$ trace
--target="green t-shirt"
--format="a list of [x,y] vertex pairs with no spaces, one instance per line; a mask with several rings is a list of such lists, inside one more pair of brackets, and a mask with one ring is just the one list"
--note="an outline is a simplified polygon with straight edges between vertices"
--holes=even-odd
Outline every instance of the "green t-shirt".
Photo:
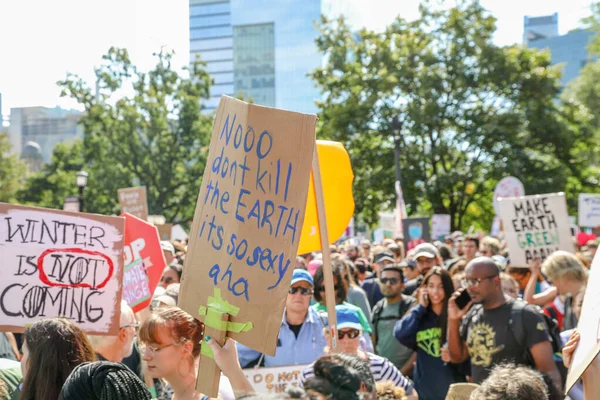
[[[376,349],[376,354],[387,358],[399,369],[401,369],[407,361],[412,357],[413,351],[400,343],[394,336],[394,329],[398,316],[399,307],[398,303],[390,305],[386,305],[382,310],[378,322],[377,331],[378,333]],[[386,319],[386,317],[394,317],[394,319]]]
[[8,391],[8,400],[18,400],[20,395],[20,386],[22,382],[22,373],[20,367],[11,367],[13,368],[0,369],[0,378],[5,384]]
[[[368,333],[372,333],[372,329],[368,320],[360,308],[350,303],[344,302],[343,305],[348,307],[357,311],[359,318],[359,320],[364,332]],[[312,306],[315,310],[319,312],[323,311],[326,312],[327,310],[326,306],[320,303],[316,303],[316,304]]]

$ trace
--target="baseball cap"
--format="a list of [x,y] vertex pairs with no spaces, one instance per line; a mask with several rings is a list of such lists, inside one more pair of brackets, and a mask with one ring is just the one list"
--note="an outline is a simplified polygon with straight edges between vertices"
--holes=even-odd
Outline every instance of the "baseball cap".
[[433,245],[429,243],[422,243],[418,245],[417,245],[414,250],[415,254],[414,258],[416,261],[419,257],[434,258],[439,257],[439,253],[436,247]]
[[356,310],[345,305],[337,305],[336,308],[337,324],[337,328],[340,329],[349,328],[353,329],[362,330],[358,313]]
[[159,302],[164,303],[169,306],[175,306],[177,305],[180,288],[180,283],[173,283],[168,286],[165,292],[161,295],[155,298]]
[[293,285],[298,282],[305,281],[311,284],[311,286],[314,286],[314,282],[312,277],[310,273],[307,271],[303,269],[296,269],[293,271],[293,275],[292,280],[290,285]]
[[174,256],[175,252],[175,249],[172,243],[168,241],[162,241],[160,242],[161,246],[161,249],[164,251],[170,251]]
[[374,263],[380,263],[385,261],[394,262],[394,257],[392,253],[390,252],[381,252],[374,257]]

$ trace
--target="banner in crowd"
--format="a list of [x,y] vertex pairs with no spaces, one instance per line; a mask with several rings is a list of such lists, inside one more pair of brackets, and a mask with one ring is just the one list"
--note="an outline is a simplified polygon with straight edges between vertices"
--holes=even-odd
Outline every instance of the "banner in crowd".
[[514,198],[499,198],[499,207],[512,266],[528,266],[534,258],[538,257],[543,260],[557,250],[574,251],[565,197],[564,193],[537,195]]
[[580,340],[573,356],[572,363],[567,377],[565,395],[579,379],[593,360],[597,357],[600,352],[600,252],[597,252],[592,264],[578,324],[577,329],[580,334]]
[[[354,175],[351,166],[349,155],[341,143],[330,141],[319,140],[316,144],[319,161],[328,233],[328,239],[332,243],[339,239],[344,233],[354,213],[355,206],[352,189]],[[305,217],[301,232],[300,243],[298,249],[298,254],[303,254],[321,250],[321,236],[319,230],[319,224],[317,216],[317,207],[312,173],[306,203]]]
[[179,306],[194,316],[199,316],[199,307],[204,307],[207,313],[214,307],[227,307],[231,318],[229,324],[240,324],[245,327],[238,334],[229,329],[227,335],[259,352],[274,355],[286,297],[288,292],[304,219],[315,141],[316,116],[285,111],[246,103],[226,96],[222,96],[215,118],[207,163],[192,225],[183,274]]
[[600,194],[579,194],[578,208],[579,222],[580,227],[600,227]]
[[122,214],[125,219],[125,229],[124,252],[125,265],[123,297],[135,312],[141,311],[150,304],[152,294],[156,288],[166,264],[156,227],[130,214]]
[[412,218],[407,218],[403,220],[404,238],[405,246],[406,250],[410,250],[417,246],[417,245],[421,243],[428,242],[431,240],[429,224],[430,217],[416,217]]
[[494,190],[493,199],[493,204],[496,215],[500,216],[500,210],[498,202],[498,198],[507,198],[520,197],[525,196],[524,186],[520,180],[512,176],[508,176],[499,181],[496,186]]
[[119,327],[121,291],[123,276],[123,253],[124,219],[120,217],[113,217],[13,205],[0,202],[0,259],[2,263],[0,270],[0,330],[22,332],[26,326],[44,318],[63,316],[73,321],[88,333],[99,334],[117,334]]
[[121,210],[121,213],[127,213],[135,216],[145,221],[148,219],[147,192],[145,187],[135,187],[131,188],[118,189],[118,197]]
[[290,365],[292,366],[287,366],[264,368],[256,368],[244,369],[244,373],[252,385],[256,393],[282,393],[292,387],[298,387],[301,382],[302,373],[309,365]]
[[431,235],[434,240],[443,240],[444,237],[450,234],[451,226],[451,216],[447,214],[433,214],[432,217],[432,235]]

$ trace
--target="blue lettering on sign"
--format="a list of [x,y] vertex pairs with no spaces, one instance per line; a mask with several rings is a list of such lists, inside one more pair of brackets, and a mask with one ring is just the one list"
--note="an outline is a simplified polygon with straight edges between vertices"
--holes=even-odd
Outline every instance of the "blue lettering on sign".
[[[207,274],[214,285],[222,285],[236,297],[242,297],[249,301],[249,291],[244,264],[250,269],[259,268],[261,272],[274,277],[267,290],[275,289],[282,281],[292,262],[283,251],[277,251],[272,248],[252,244],[252,238],[225,230],[236,229],[229,224],[220,224],[220,216],[234,214],[239,225],[248,224],[274,238],[285,237],[293,243],[299,240],[300,227],[298,227],[300,209],[285,204],[288,199],[291,180],[294,169],[291,162],[268,157],[273,150],[273,135],[267,130],[256,131],[251,125],[242,126],[235,113],[226,115],[217,143],[211,149],[217,153],[209,167],[211,172],[201,198],[205,211],[198,236],[207,242],[212,250],[225,252],[231,261],[225,269],[218,264],[214,264]],[[226,152],[230,148],[236,149],[238,153]]]

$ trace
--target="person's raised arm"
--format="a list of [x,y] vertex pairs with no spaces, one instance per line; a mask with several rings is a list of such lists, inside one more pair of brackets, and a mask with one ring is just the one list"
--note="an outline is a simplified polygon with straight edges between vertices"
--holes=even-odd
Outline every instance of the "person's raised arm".
[[[597,356],[582,375],[584,395],[584,399],[596,399],[600,398],[600,360]],[[568,369],[571,365],[574,353],[578,345],[580,338],[579,333],[575,330],[572,334],[568,342],[563,347],[562,352],[564,364]]]
[[525,301],[528,303],[533,305],[544,306],[552,302],[557,295],[557,291],[555,287],[552,287],[547,289],[541,293],[537,294],[535,293],[536,287],[541,271],[540,259],[538,258],[532,261],[532,263],[529,267],[531,274],[523,295]]
[[456,298],[466,289],[460,289],[454,293],[449,300],[448,305],[448,320],[447,337],[449,354],[452,363],[457,364],[466,360],[469,356],[467,347],[460,336],[460,326],[462,318],[468,311],[472,303],[472,301],[462,309],[458,308],[455,302]]
[[224,345],[222,347],[214,340],[207,336],[205,340],[212,349],[216,363],[223,373],[229,380],[236,396],[246,394],[253,393],[254,389],[244,373],[239,363],[235,339],[227,338]]

